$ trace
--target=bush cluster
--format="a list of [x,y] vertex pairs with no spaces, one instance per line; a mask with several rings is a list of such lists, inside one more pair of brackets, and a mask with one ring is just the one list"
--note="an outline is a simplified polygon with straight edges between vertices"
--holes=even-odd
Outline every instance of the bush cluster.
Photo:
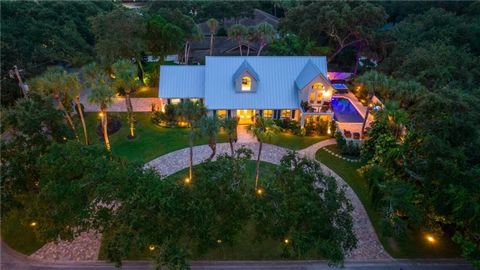
[[155,124],[166,127],[173,127],[178,125],[178,123],[181,119],[177,109],[177,106],[173,104],[169,104],[165,105],[164,111],[160,111],[156,110],[152,111],[151,121]]
[[352,140],[347,141],[340,132],[335,132],[335,137],[337,141],[337,147],[340,151],[342,155],[355,157],[359,157],[360,155],[360,150],[361,148],[358,142],[350,141]]

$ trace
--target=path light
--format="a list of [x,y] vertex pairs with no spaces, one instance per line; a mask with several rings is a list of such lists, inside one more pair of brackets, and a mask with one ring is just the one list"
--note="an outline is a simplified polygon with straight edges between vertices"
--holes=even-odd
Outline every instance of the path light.
[[221,244],[222,242],[221,238],[220,240],[219,238],[217,241],[218,244]]
[[436,240],[434,236],[429,234],[428,233],[425,237],[428,242],[432,244],[436,243]]
[[102,119],[104,115],[103,112],[100,112],[99,115]]
[[262,194],[263,196],[264,190],[262,188],[258,188],[256,191],[257,195],[261,196]]
[[150,251],[154,251],[155,250],[155,246],[153,245],[149,245],[149,247],[148,247]]
[[284,242],[287,246],[290,242],[291,241],[287,238],[286,239],[285,237]]
[[187,177],[188,178],[185,178],[184,182],[187,186],[188,185],[191,183],[191,179]]
[[30,224],[31,227],[36,227],[37,226],[37,222],[36,221],[32,221]]

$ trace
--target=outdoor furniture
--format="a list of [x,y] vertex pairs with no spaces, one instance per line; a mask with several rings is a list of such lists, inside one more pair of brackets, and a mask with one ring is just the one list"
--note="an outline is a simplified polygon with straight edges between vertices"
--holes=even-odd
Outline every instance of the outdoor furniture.
[[351,132],[347,130],[344,130],[344,136],[347,138],[351,138],[352,136]]
[[354,132],[353,135],[353,139],[359,140],[360,138],[360,133],[356,132]]

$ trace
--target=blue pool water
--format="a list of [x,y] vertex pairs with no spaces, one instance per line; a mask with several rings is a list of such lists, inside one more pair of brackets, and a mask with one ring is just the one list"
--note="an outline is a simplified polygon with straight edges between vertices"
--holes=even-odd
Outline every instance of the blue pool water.
[[335,120],[339,122],[359,123],[363,122],[363,118],[358,112],[348,99],[342,98],[332,98],[331,103],[333,108]]

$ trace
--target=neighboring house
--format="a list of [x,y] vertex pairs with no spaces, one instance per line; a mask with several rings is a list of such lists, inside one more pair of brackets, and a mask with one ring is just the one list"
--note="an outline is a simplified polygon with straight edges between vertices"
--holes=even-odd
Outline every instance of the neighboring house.
[[327,62],[325,57],[321,56],[252,56],[248,57],[232,56],[207,56],[205,66],[160,66],[161,79],[159,86],[159,96],[164,104],[175,104],[187,99],[203,101],[209,112],[222,118],[227,117],[239,117],[241,124],[253,123],[255,115],[276,119],[293,119],[301,122],[302,126],[311,119],[320,119],[331,121],[333,117],[333,112],[331,108],[331,101],[334,90],[327,77]]
[[[235,24],[240,24],[246,26],[246,27],[255,26],[263,22],[267,22],[277,29],[279,20],[278,18],[264,11],[258,9],[254,9],[252,18],[247,17],[238,19],[228,19],[219,21],[217,32],[219,28],[223,28],[227,31],[228,28]],[[192,42],[191,45],[190,61],[193,63],[203,63],[205,56],[208,56],[210,52],[210,30],[206,22],[198,24],[198,26],[204,37],[199,41]],[[232,55],[239,55],[239,45],[237,41],[228,39],[226,36],[214,36],[214,46],[213,55],[229,56]],[[253,43],[249,45],[246,42],[242,42],[242,49],[243,55],[247,55],[248,47],[250,47],[250,55],[256,55],[260,46],[258,42]]]

